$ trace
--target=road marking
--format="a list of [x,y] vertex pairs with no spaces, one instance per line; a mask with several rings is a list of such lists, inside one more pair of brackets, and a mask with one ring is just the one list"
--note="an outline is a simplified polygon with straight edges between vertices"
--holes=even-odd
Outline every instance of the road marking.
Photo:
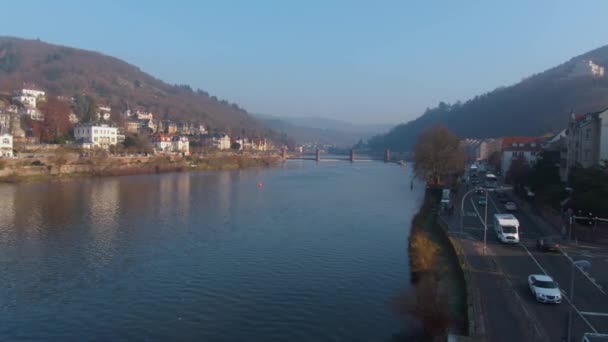
[[[470,199],[471,202],[475,211],[477,214],[477,216],[483,226],[484,224],[485,226],[484,221],[481,216],[481,215],[476,207],[474,202],[473,199]],[[482,229],[483,231],[483,228]]]
[[[579,310],[574,303],[573,304],[560,286],[560,289],[563,294],[563,296],[568,302],[571,306],[587,324],[593,331],[594,333],[598,333],[598,332],[583,315]],[[522,244],[521,245],[532,259],[545,275],[549,276],[549,275],[544,269],[530,252],[526,246]],[[555,283],[559,286],[559,283],[554,279]]]
[[[602,286],[596,282],[596,280],[590,276],[588,272],[585,271],[578,267],[574,267],[579,271],[599,290],[602,294],[607,295]],[[565,257],[571,262],[569,263],[574,263],[574,260],[565,252],[561,249],[560,250]]]
[[591,316],[601,316],[608,317],[608,313],[592,312],[581,312],[581,314]]

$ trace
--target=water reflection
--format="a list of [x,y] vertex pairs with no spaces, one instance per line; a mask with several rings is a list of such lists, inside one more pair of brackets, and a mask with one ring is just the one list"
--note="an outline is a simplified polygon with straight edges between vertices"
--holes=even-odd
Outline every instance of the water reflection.
[[381,163],[348,164],[332,163],[289,163],[282,169],[170,174],[82,180],[57,183],[0,185],[0,327],[0,340],[77,340],[83,336],[96,340],[199,340],[203,341],[280,340],[300,341],[359,340],[383,340],[401,328],[386,303],[408,283],[407,254],[404,249],[408,226],[421,198],[421,193],[409,192],[409,171]]

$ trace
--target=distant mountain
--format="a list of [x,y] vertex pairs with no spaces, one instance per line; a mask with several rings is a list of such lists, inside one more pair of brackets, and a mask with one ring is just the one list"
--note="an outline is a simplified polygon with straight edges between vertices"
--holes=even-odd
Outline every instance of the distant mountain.
[[[557,132],[566,126],[571,110],[580,113],[599,110],[608,107],[608,79],[600,67],[608,65],[608,45],[574,58],[558,66],[535,75],[509,87],[502,87],[469,100],[464,103],[447,104],[442,102],[435,108],[427,109],[423,115],[416,119],[395,127],[387,133],[370,139],[369,144],[371,148],[378,150],[389,148],[400,151],[410,151],[421,131],[435,124],[444,124],[461,137],[483,138],[513,135],[539,135],[551,132]],[[595,66],[589,64],[591,60]]]
[[312,143],[328,145],[334,145],[338,147],[349,147],[357,143],[362,139],[365,140],[375,135],[390,129],[391,125],[357,125],[342,121],[316,117],[279,117],[261,114],[253,114],[259,120],[267,127],[277,132],[284,133],[299,144]]
[[267,129],[237,105],[217,98],[202,90],[194,90],[186,85],[171,85],[145,73],[138,68],[116,58],[104,55],[100,53],[45,43],[38,40],[30,40],[8,37],[0,37],[0,91],[8,92],[21,88],[24,84],[37,86],[54,95],[72,96],[78,93],[87,93],[96,97],[101,104],[110,104],[114,107],[125,108],[142,107],[165,118],[198,121],[214,129],[229,130],[240,132],[245,129],[249,132],[261,132]]

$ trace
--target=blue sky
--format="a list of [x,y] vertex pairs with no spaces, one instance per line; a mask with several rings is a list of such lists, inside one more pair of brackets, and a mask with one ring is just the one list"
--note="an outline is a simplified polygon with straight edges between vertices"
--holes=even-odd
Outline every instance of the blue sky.
[[29,1],[27,6],[18,0],[2,4],[3,16],[0,22],[0,34],[29,38],[102,52],[125,60],[170,83],[188,84],[239,104],[251,112],[285,116],[320,116],[360,123],[397,123],[412,119],[440,101],[464,100],[502,85],[508,85],[608,43],[608,1],[525,0],[493,1],[422,1],[356,1],[309,0],[305,1],[137,1],[45,1]]

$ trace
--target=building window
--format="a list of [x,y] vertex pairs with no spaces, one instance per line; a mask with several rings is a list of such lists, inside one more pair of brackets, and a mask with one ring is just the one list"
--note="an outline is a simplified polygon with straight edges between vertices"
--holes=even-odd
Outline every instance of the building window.
[[10,140],[8,138],[4,138],[3,140],[3,144],[7,145],[10,144]]
[[589,127],[587,130],[586,128],[585,135],[585,139],[588,140],[590,139],[591,131],[591,130]]
[[587,162],[589,160],[590,150],[586,149],[584,152],[584,158]]

